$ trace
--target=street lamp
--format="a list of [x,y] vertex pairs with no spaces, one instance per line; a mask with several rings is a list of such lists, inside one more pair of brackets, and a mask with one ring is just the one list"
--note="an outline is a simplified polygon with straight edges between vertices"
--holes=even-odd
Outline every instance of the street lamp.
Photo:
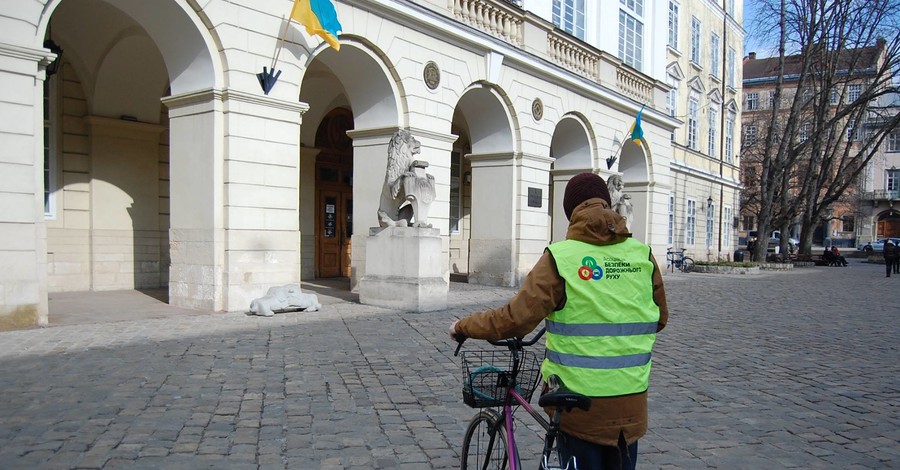
[[51,39],[44,40],[43,47],[49,49],[52,53],[56,54],[56,57],[53,62],[52,62],[46,66],[46,72],[47,78],[57,73],[61,62],[61,57],[63,53],[63,49]]

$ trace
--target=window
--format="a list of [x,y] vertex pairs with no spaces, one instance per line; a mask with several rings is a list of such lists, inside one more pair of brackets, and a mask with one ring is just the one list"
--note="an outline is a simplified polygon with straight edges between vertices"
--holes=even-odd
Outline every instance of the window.
[[670,193],[668,204],[668,216],[667,239],[667,244],[671,246],[674,242],[674,233],[675,211],[675,195]]
[[713,246],[714,238],[715,206],[711,202],[707,204],[706,219],[706,247],[710,250]]
[[729,206],[725,206],[723,209],[723,219],[725,222],[723,225],[722,243],[722,247],[726,249],[730,247],[730,243],[732,236],[732,208]]
[[753,93],[747,93],[746,98],[746,110],[750,111],[759,109],[759,94],[755,92]]
[[554,25],[566,32],[580,39],[584,40],[584,0],[554,0],[552,7],[552,17]]
[[678,38],[679,28],[678,24],[679,10],[679,5],[673,1],[669,1],[668,18],[668,45],[674,49],[678,50]]
[[773,91],[769,91],[768,94],[768,106],[769,110],[774,108],[775,100],[775,92]]
[[728,0],[727,7],[728,8],[727,13],[728,13],[732,16],[736,15],[736,11],[735,0]]
[[735,114],[732,112],[728,112],[726,121],[725,132],[725,161],[728,163],[733,163],[734,157],[734,147],[733,143],[734,137],[734,128]]
[[855,124],[856,123],[848,123],[847,128],[846,141],[854,141],[859,140],[859,133]]
[[888,141],[887,146],[887,152],[900,152],[900,130],[893,130],[889,135],[887,141]]
[[719,124],[718,123],[718,112],[716,109],[710,108],[708,112],[708,155],[711,157],[717,157],[717,132]]
[[[677,102],[678,96],[677,81],[673,77],[669,77],[668,81],[671,87],[668,93],[667,92],[666,109],[670,116],[675,117],[677,113]],[[675,133],[674,128],[670,135],[670,140],[675,142]]]
[[887,191],[896,191],[900,190],[900,170],[895,169],[891,169],[886,171],[886,183],[885,187]]
[[859,99],[862,93],[862,84],[850,84],[849,86],[848,99],[848,103],[852,103]]
[[734,48],[729,48],[728,54],[727,73],[727,83],[730,88],[735,88],[736,84],[736,52]]
[[715,34],[712,34],[710,40],[710,74],[717,77],[719,74],[719,36]]
[[451,152],[450,173],[450,187],[449,216],[449,233],[457,235],[460,231],[460,225],[462,201],[462,195],[461,154],[457,151]]
[[749,146],[755,145],[758,134],[758,130],[756,126],[746,126],[744,138],[744,145]]
[[830,104],[833,105],[837,105],[839,102],[839,95],[837,89],[833,87],[831,90],[830,95]]
[[751,215],[746,215],[744,216],[743,217],[742,226],[742,230],[747,231],[754,230],[755,224],[755,217]]
[[643,0],[620,0],[621,5],[625,6],[628,9],[632,11],[636,15],[642,17],[643,15]]
[[[625,11],[620,9],[619,14],[619,34],[618,55],[621,60],[638,70],[642,70],[643,24],[633,16]],[[626,1],[622,0],[623,4]]]
[[696,201],[692,199],[688,199],[686,202],[685,236],[685,246],[693,246],[695,242],[696,208]]
[[700,20],[695,17],[692,17],[691,24],[691,52],[690,58],[691,62],[697,65],[700,65],[701,43],[701,25]]
[[841,217],[841,231],[846,232],[853,232],[855,229],[855,218],[851,215],[845,215]]
[[688,136],[687,143],[689,148],[696,150],[698,149],[698,125],[699,127],[698,118],[699,102],[697,97],[692,95],[689,100],[688,119]]
[[812,127],[810,123],[804,123],[800,126],[798,140],[799,138],[799,143],[805,142],[809,139]]
[[55,139],[56,131],[55,100],[53,99],[55,92],[55,76],[46,78],[43,83],[43,188],[44,218],[49,219],[55,218],[55,169],[56,163],[55,159],[56,145]]

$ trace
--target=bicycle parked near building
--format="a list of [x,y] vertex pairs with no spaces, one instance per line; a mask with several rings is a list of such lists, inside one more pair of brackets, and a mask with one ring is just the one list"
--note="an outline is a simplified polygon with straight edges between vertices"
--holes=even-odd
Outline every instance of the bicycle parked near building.
[[[534,353],[523,349],[538,342],[545,332],[544,327],[529,340],[515,338],[499,341],[487,341],[492,345],[506,347],[508,351],[494,349],[462,351],[463,399],[468,406],[481,410],[472,418],[464,435],[460,469],[499,470],[503,469],[522,470],[520,455],[516,446],[514,422],[514,414],[521,406],[546,431],[540,470],[578,470],[575,457],[564,463],[560,461],[556,442],[562,412],[570,411],[576,407],[587,411],[592,403],[589,397],[569,391],[556,376],[548,377],[549,391],[540,397],[538,406],[555,408],[549,423],[529,402],[540,378],[540,361]],[[455,354],[458,354],[466,338],[461,336]]]
[[686,273],[692,271],[695,265],[692,258],[685,256],[686,249],[682,248],[680,252],[675,252],[671,246],[667,250],[667,268],[671,269],[672,273],[676,269]]

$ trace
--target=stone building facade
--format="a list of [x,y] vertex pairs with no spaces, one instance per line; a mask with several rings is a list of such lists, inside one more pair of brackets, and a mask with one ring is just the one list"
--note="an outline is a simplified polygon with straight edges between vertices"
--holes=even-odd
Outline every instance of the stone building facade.
[[[429,218],[442,232],[446,276],[489,285],[517,286],[550,241],[564,238],[566,221],[561,208],[562,191],[571,176],[583,171],[622,176],[635,209],[634,236],[650,244],[661,263],[674,233],[683,233],[671,199],[732,201],[731,168],[699,153],[675,150],[671,137],[682,125],[680,114],[667,112],[669,58],[663,33],[669,7],[664,1],[592,2],[574,16],[565,14],[575,2],[548,0],[513,2],[494,0],[335,0],[342,27],[338,52],[287,19],[291,0],[43,0],[2,5],[0,26],[0,247],[0,324],[11,328],[47,324],[49,292],[165,288],[172,305],[217,311],[242,311],[271,286],[327,277],[346,277],[353,288],[364,274],[367,228],[377,226],[376,212],[387,159],[387,142],[397,129],[408,129],[421,143],[421,156],[436,179],[437,196]],[[265,68],[282,72],[270,93],[263,93],[257,76]],[[643,140],[635,145],[626,134],[642,106]],[[706,102],[717,81],[703,73]],[[716,105],[728,106],[731,91],[726,88]],[[685,11],[711,2],[685,1]],[[710,18],[722,18],[721,8],[710,8]],[[680,65],[688,83],[694,74]]]

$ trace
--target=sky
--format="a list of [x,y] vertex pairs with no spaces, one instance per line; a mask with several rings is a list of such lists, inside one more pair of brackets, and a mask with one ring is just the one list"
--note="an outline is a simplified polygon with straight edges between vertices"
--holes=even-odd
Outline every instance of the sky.
[[773,38],[769,37],[764,37],[752,26],[758,22],[757,18],[759,14],[760,2],[752,0],[744,0],[743,20],[744,22],[743,27],[745,31],[744,52],[745,56],[751,52],[757,52],[759,57],[767,57],[772,55],[774,46]]

